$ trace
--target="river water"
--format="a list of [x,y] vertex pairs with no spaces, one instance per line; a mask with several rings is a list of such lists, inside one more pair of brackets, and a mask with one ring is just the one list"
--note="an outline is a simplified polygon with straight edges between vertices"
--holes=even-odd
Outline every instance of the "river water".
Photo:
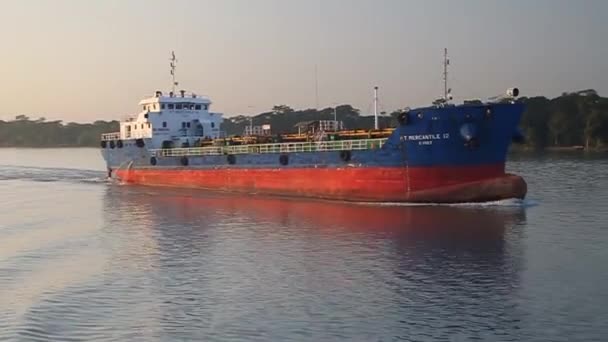
[[608,333],[608,158],[597,154],[513,155],[507,168],[524,176],[529,183],[529,198],[523,202],[510,201],[485,205],[443,206],[383,206],[212,194],[199,191],[126,186],[106,181],[103,163],[97,149],[0,149],[0,340],[30,341],[172,341],[181,340],[214,341],[392,341],[480,340],[503,341],[605,341]]

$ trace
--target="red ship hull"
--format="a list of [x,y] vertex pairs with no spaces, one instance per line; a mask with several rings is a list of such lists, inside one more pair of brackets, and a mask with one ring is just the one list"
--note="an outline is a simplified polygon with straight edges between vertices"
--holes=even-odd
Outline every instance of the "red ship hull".
[[504,164],[479,166],[433,167],[400,168],[396,167],[298,168],[247,169],[241,168],[206,169],[178,168],[164,169],[142,168],[117,170],[116,174],[118,178],[127,183],[146,185],[194,188],[242,193],[305,197],[336,200],[366,202],[404,202],[441,203],[480,202],[513,198],[524,198],[527,188],[525,181],[519,176],[504,173]]

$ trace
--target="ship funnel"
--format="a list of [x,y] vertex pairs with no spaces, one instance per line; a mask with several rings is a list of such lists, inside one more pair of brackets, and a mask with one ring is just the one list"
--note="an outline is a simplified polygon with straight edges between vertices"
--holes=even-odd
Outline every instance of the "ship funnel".
[[185,90],[180,90],[180,93],[182,98],[185,97]]
[[162,96],[162,92],[160,91],[156,91],[155,93],[155,97],[157,97],[157,98]]
[[506,94],[508,97],[512,97],[514,98],[519,96],[519,89],[515,87],[513,88],[511,88],[507,89]]

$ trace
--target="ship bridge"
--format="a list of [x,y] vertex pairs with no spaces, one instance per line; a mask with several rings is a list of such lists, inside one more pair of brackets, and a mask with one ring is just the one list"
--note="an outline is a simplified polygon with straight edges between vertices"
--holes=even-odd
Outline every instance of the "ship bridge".
[[194,145],[203,140],[208,140],[220,137],[220,125],[223,120],[221,113],[210,112],[211,101],[208,97],[199,95],[182,90],[177,94],[170,92],[165,96],[161,91],[156,91],[153,96],[140,100],[141,111],[134,116],[120,123],[120,132],[105,134],[101,140],[122,140],[147,139],[151,148],[168,147],[185,147]]
[[164,94],[160,91],[156,91],[153,96],[140,100],[141,111],[134,116],[121,122],[119,132],[103,134],[102,141],[125,140],[135,140],[139,139],[146,140],[145,144],[152,148],[188,147],[194,145],[198,145],[200,141],[220,138],[220,125],[223,120],[221,113],[210,112],[211,100],[206,96],[202,96],[181,90],[176,94],[175,87],[179,84],[175,79],[176,61],[175,54],[172,53],[171,63],[172,89],[168,94]]

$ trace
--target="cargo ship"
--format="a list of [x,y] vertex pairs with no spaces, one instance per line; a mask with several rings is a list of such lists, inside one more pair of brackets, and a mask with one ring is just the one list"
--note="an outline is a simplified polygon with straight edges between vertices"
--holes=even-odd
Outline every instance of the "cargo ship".
[[[447,87],[447,52],[444,64],[444,96],[429,106],[404,110],[399,113],[396,127],[379,128],[376,105],[374,129],[346,129],[339,120],[322,120],[298,124],[297,132],[273,133],[270,126],[248,127],[244,135],[227,137],[221,130],[222,114],[211,111],[211,100],[207,97],[175,89],[177,82],[173,79],[172,90],[167,95],[160,91],[140,102],[141,112],[133,117],[120,122],[120,131],[102,134],[100,143],[102,155],[106,162],[109,176],[128,184],[192,188],[235,193],[303,197],[332,200],[364,202],[413,203],[447,203],[482,202],[525,197],[528,188],[523,178],[505,171],[507,152],[512,142],[521,140],[518,126],[524,107],[515,100],[519,93],[518,88],[510,88],[504,95],[487,102],[452,104],[451,92]],[[170,73],[175,77],[175,58],[173,54]],[[374,97],[377,103],[377,86]]]

